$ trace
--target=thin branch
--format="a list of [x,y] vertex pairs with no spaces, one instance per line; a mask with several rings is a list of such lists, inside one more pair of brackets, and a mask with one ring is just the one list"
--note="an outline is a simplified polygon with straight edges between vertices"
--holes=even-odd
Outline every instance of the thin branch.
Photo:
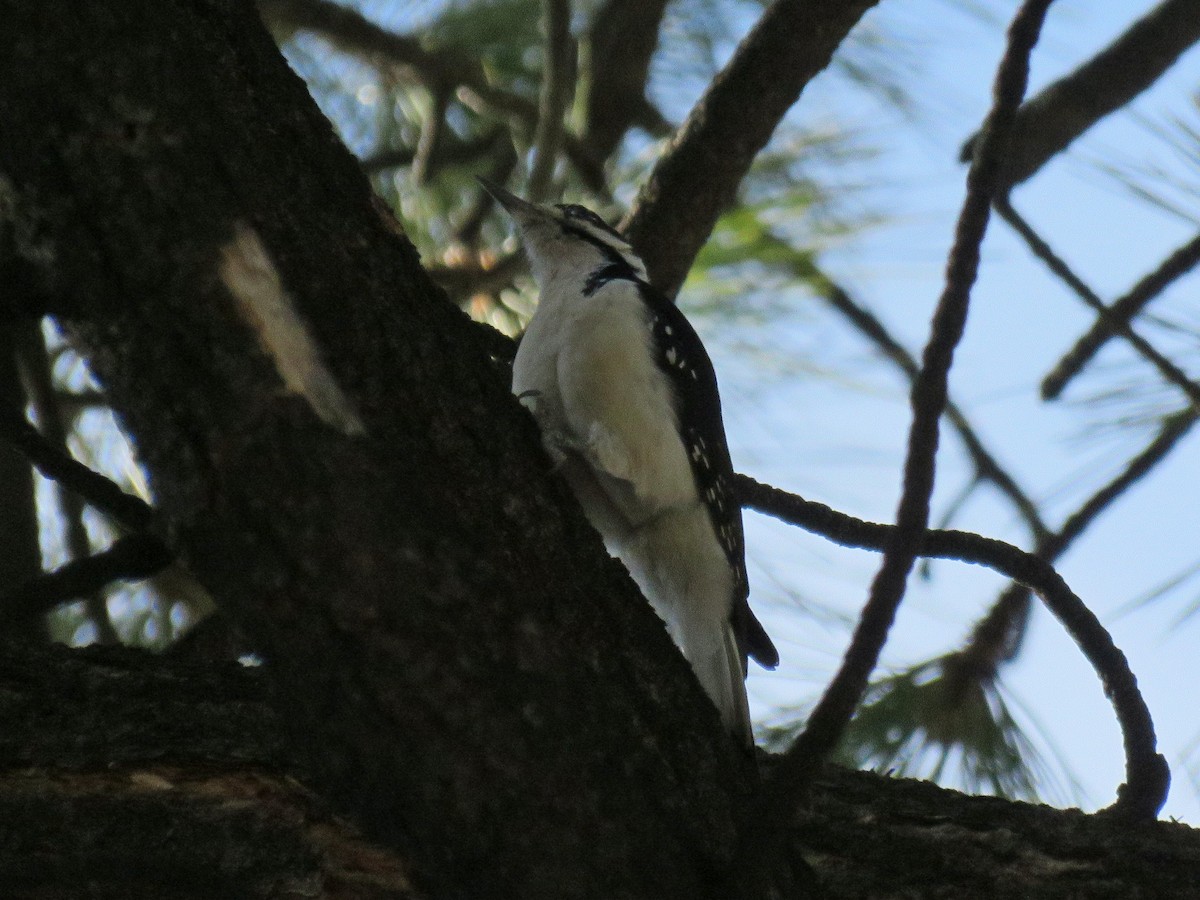
[[1111,330],[1126,340],[1134,349],[1157,369],[1164,379],[1180,388],[1195,405],[1200,405],[1200,386],[1193,382],[1186,373],[1153,347],[1148,341],[1135,332],[1129,323],[1111,315],[1107,305],[1066,263],[1014,209],[1006,196],[995,201],[996,212],[1022,237],[1033,253],[1056,275],[1090,308],[1095,311]]
[[524,253],[517,252],[504,256],[487,268],[476,265],[458,266],[428,266],[427,271],[434,282],[445,290],[453,301],[460,305],[471,295],[477,293],[494,294],[512,285],[514,278],[527,269]]
[[[48,443],[67,453],[67,434],[52,378],[51,364],[39,322],[34,320],[21,324],[19,353],[24,365],[31,402],[41,431]],[[85,504],[81,496],[55,483],[65,544],[71,560],[87,558],[92,550],[83,520]],[[104,595],[98,591],[85,596],[88,617],[95,623],[98,642],[105,645],[120,644],[120,638],[113,625]]]
[[[440,169],[446,166],[468,164],[495,154],[502,143],[507,142],[507,129],[497,125],[490,128],[476,138],[466,141],[458,140],[452,132],[444,134],[428,163],[430,170]],[[361,167],[366,174],[371,175],[390,169],[412,165],[417,154],[416,148],[401,147],[377,152],[361,160]]]
[[1200,234],[1173,251],[1155,270],[1144,277],[1125,294],[1107,307],[1107,314],[1098,318],[1092,326],[1058,362],[1042,381],[1041,394],[1044,400],[1057,399],[1072,378],[1080,372],[1114,334],[1112,323],[1124,323],[1127,327],[1142,310],[1174,281],[1191,271],[1200,261]]
[[570,31],[571,10],[568,0],[542,0],[543,12],[542,21],[545,34],[545,60],[538,106],[538,117],[534,140],[534,155],[529,178],[527,194],[532,202],[541,202],[550,196],[554,170],[565,131],[564,116],[574,92],[575,72],[575,47]]
[[[455,87],[459,101],[477,112],[518,120],[527,133],[532,133],[538,120],[538,108],[535,102],[491,83],[480,63],[466,54],[451,50],[427,50],[415,36],[398,34],[381,27],[356,11],[329,0],[257,0],[260,12],[266,22],[288,28],[316,33],[342,51],[381,65],[405,68],[432,92]],[[607,191],[604,173],[577,139],[568,134],[564,136],[564,151],[589,190],[599,193]]]
[[[1195,425],[1198,416],[1194,406],[1168,418],[1152,441],[1130,460],[1119,474],[1089,497],[1074,513],[1068,516],[1059,530],[1038,540],[1032,553],[1049,564],[1058,559],[1100,514],[1169,454]],[[1020,645],[1020,630],[1015,626],[1025,615],[1030,603],[1029,591],[1025,585],[1013,584],[1003,591],[987,614],[976,625],[962,655],[972,661],[977,670],[994,672],[998,665],[1015,657]]]
[[4,596],[0,602],[17,617],[31,617],[49,612],[63,603],[97,594],[114,581],[125,579],[138,579],[151,577],[172,562],[171,554],[157,537],[147,534],[136,534],[120,538],[107,550],[72,561],[57,569],[37,577]]
[[[924,557],[947,559],[986,566],[1037,592],[1074,640],[1098,674],[1121,727],[1126,760],[1126,780],[1118,792],[1118,800],[1111,809],[1134,820],[1152,819],[1164,802],[1170,774],[1165,760],[1157,751],[1153,722],[1126,658],[1098,619],[1071,589],[1048,561],[1004,542],[957,530],[930,530],[921,537],[917,551]],[[734,486],[744,505],[827,538],[842,546],[885,552],[896,542],[898,527],[865,522],[739,474]]]
[[1168,455],[1190,430],[1200,417],[1195,408],[1188,408],[1165,419],[1158,434],[1139,454],[1132,458],[1120,474],[1096,493],[1065,521],[1052,545],[1056,554],[1061,553],[1101,512]]
[[[957,433],[972,462],[978,477],[994,485],[1013,505],[1026,524],[1035,541],[1050,533],[1035,503],[1000,464],[986,447],[960,408],[948,397],[944,414]],[[856,303],[845,289],[825,278],[821,297],[867,338],[913,382],[920,372],[920,367],[911,355],[888,331],[884,325],[873,313]]]
[[[328,0],[258,0],[259,13],[268,25],[317,33],[339,50],[365,59],[377,65],[407,67],[428,87],[451,85],[469,85],[485,92],[490,90],[481,68],[464,55],[449,51],[427,50],[417,36],[395,33],[378,25],[355,10]],[[513,102],[513,98],[496,98],[499,106]]]
[[152,508],[141,499],[124,491],[109,479],[72,458],[49,442],[29,423],[22,418],[3,416],[0,420],[0,436],[8,441],[31,462],[42,475],[75,492],[99,510],[111,516],[130,531],[143,531],[150,527],[154,516]]
[[1051,0],[1025,0],[1009,28],[1007,47],[995,79],[993,103],[978,151],[967,176],[967,189],[947,267],[946,284],[935,310],[920,373],[912,389],[913,416],[895,529],[891,532],[882,563],[840,669],[810,715],[805,728],[777,765],[741,843],[740,860],[755,877],[762,877],[763,862],[774,861],[783,832],[795,804],[840,739],[864,691],[889,632],[927,528],[940,421],[947,399],[947,382],[955,348],[965,327],[971,287],[977,274],[980,247],[988,222],[992,201],[1000,185],[1000,173],[1015,114],[1026,88],[1029,59]]
[[[1106,48],[1069,75],[1050,85],[1022,106],[1014,126],[1013,148],[1006,166],[1005,183],[1011,185],[1023,182],[1102,118],[1125,106],[1152,84],[1200,39],[1200,13],[1194,0],[1166,0],[1135,23]],[[978,134],[966,142],[962,152],[963,162],[971,157]]]
[[435,162],[446,131],[446,116],[452,97],[450,89],[444,86],[439,86],[432,92],[429,112],[422,121],[410,171],[414,184],[424,186],[436,170]]
[[[495,204],[494,198],[480,187],[474,192],[472,201],[462,219],[454,228],[454,239],[470,247],[477,247],[485,219],[492,210]],[[505,184],[514,173],[519,162],[517,152],[510,135],[505,131],[502,140],[498,142],[487,172],[488,179],[496,183]]]
[[674,296],[720,215],[733,203],[738,187],[757,155],[806,86],[827,64],[847,33],[878,0],[775,0],[737,49],[733,57],[698,102],[641,189],[625,229],[635,249],[646,264],[652,282],[669,296]]

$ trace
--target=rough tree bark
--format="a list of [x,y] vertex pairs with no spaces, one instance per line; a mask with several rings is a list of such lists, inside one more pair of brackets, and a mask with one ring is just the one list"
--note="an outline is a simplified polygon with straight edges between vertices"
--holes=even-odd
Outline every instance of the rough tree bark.
[[[0,883],[11,900],[69,896],[73,900],[228,900],[300,900],[416,900],[433,895],[412,887],[409,860],[372,844],[295,778],[296,756],[281,738],[282,722],[267,702],[263,672],[225,662],[179,663],[128,650],[67,651],[6,647],[0,657],[0,716],[10,726],[0,733]],[[825,900],[989,897],[1001,900],[1088,898],[1194,898],[1200,886],[1200,832],[1169,822],[1133,830],[1097,816],[957,794],[926,783],[831,769],[817,784],[796,817],[791,839],[815,869]]]
[[[317,798],[256,777],[288,770],[271,752],[249,751],[249,772],[197,749],[231,723],[269,748],[280,737],[302,752],[306,782],[394,857],[380,862],[377,894],[327,891],[326,896],[405,896],[408,874],[429,897],[703,897],[727,858],[752,775],[657,621],[548,471],[535,434],[469,322],[431,286],[395,222],[374,204],[364,179],[260,26],[249,3],[236,0],[135,0],[122,4],[0,1],[0,233],[4,315],[57,315],[86,349],[152,478],[162,537],[177,551],[263,656],[275,717],[223,705],[223,689],[200,669],[162,673],[172,687],[153,692],[110,660],[83,672],[72,655],[30,661],[0,693],[3,721],[38,720],[2,761],[0,871],[24,873],[32,897],[57,864],[48,849],[90,848],[73,870],[92,896],[222,896],[265,884],[263,896],[303,895],[332,851],[310,834],[333,827]],[[185,862],[174,819],[136,793],[168,792],[176,813],[200,797],[208,862]],[[830,870],[859,869],[850,839],[822,845],[820,825],[804,839]],[[158,754],[121,756],[116,734],[167,729]],[[116,683],[126,712],[94,718],[104,686]],[[268,844],[274,874],[254,875],[246,855]],[[137,859],[149,881],[104,893]],[[865,847],[874,847],[877,826],[861,811],[850,815]],[[42,830],[10,827],[22,809],[42,817]],[[1195,835],[1188,831],[1166,865],[1183,866]],[[351,835],[336,838],[352,857],[376,853]],[[246,817],[227,829],[208,800]],[[37,738],[64,721],[75,742]],[[309,838],[292,840],[272,828],[293,821]],[[1162,847],[1158,828],[1130,837]],[[171,714],[171,690],[188,700]],[[52,686],[30,687],[41,669]]]
[[28,291],[4,299],[26,315],[54,312],[85,347],[151,476],[163,534],[268,661],[287,727],[310,752],[315,785],[378,840],[404,851],[422,881],[442,896],[604,897],[701,895],[707,870],[723,865],[751,768],[731,745],[664,631],[552,477],[533,428],[480,346],[468,321],[432,287],[395,222],[373,205],[367,184],[245,2],[233,0],[146,0],[118,5],[0,3],[0,189],[16,240],[6,255]]

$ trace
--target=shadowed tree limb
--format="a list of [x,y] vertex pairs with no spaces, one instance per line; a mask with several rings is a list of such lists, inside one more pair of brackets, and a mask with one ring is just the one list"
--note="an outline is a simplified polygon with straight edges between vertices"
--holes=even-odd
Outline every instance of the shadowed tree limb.
[[954,351],[965,327],[971,287],[977,275],[980,245],[987,227],[992,201],[1000,187],[1000,176],[1014,117],[1026,87],[1030,56],[1051,0],[1025,0],[1009,28],[1007,46],[995,79],[993,104],[975,157],[967,176],[967,189],[948,262],[945,287],[935,310],[920,372],[912,388],[913,417],[895,530],[890,532],[882,563],[839,670],[814,709],[804,729],[780,761],[741,836],[740,865],[753,880],[766,877],[781,838],[779,823],[788,821],[799,797],[837,744],[861,698],[890,629],[927,529],[940,421],[948,396],[947,382]]
[[[1014,124],[1013,148],[1005,167],[1004,183],[1013,185],[1026,180],[1103,117],[1125,106],[1154,82],[1200,39],[1200,9],[1194,0],[1166,0],[1135,23],[1110,45],[1069,75],[1053,83],[1023,105]],[[978,134],[967,141],[961,153],[964,162],[972,157]]]
[[[39,428],[49,444],[68,454],[67,435],[62,412],[54,389],[51,364],[39,321],[23,322],[19,331],[20,351],[26,373],[31,404],[36,413]],[[71,560],[82,560],[91,555],[91,546],[83,520],[85,502],[80,495],[56,482],[55,486],[65,545]],[[100,589],[81,595],[85,599],[88,616],[96,626],[98,643],[110,646],[121,642],[109,615],[106,599]]]
[[[452,134],[444,134],[429,162],[430,166],[435,169],[450,165],[469,163],[494,155],[507,139],[507,132],[502,126],[496,125],[477,137],[466,141],[459,140]],[[362,159],[361,164],[365,174],[373,174],[392,168],[412,165],[417,155],[417,148],[401,147],[378,151]]]
[[534,155],[529,177],[527,195],[532,202],[543,202],[551,196],[554,171],[565,132],[564,116],[574,94],[576,70],[576,47],[570,31],[571,10],[569,0],[542,0],[542,27],[545,33],[545,59],[538,105],[538,117],[534,135]]
[[831,56],[853,26],[878,0],[776,0],[737,48],[736,53],[699,100],[642,187],[623,229],[647,267],[651,282],[673,298],[720,215],[733,203],[737,189],[756,157],[807,84],[829,63]]
[[432,92],[429,112],[421,122],[418,140],[413,157],[410,172],[415,185],[424,186],[436,170],[438,151],[444,140],[447,131],[445,118],[452,98],[451,89],[443,85],[437,85]]
[[[245,3],[235,0],[183,0],[82,6],[65,0],[10,3],[15,14],[0,31],[0,116],[6,123],[0,158],[19,215],[32,216],[54,250],[26,262],[64,272],[59,315],[91,359],[152,477],[161,527],[220,606],[268,662],[277,701],[323,795],[381,841],[410,854],[423,882],[444,896],[696,898],[728,860],[753,773],[661,625],[550,470],[535,428],[464,316],[428,281],[415,251],[378,208],[364,176]],[[321,398],[294,384],[296,343],[318,348],[306,364],[327,392]],[[358,430],[326,417],[330,388],[355,412]],[[46,108],[87,113],[51,118]]]
[[[1047,560],[999,540],[957,530],[927,530],[918,545],[918,555],[984,565],[1036,591],[1053,615],[1061,622],[1096,671],[1111,702],[1122,731],[1126,758],[1126,779],[1111,810],[1134,820],[1152,819],[1165,800],[1169,777],[1166,761],[1157,751],[1153,722],[1124,654],[1116,647],[1106,629]],[[866,522],[741,475],[736,477],[736,489],[744,505],[827,538],[842,546],[886,552],[896,537],[898,527]]]
[[1114,322],[1127,326],[1154,299],[1173,282],[1191,271],[1200,261],[1200,234],[1174,251],[1153,271],[1137,282],[1130,290],[1107,307],[1107,313],[1097,318],[1093,325],[1059,361],[1041,382],[1041,395],[1044,400],[1057,399],[1072,378],[1079,373],[1115,333]]
[[131,531],[145,531],[151,524],[154,515],[151,507],[139,498],[124,491],[109,479],[70,457],[61,449],[52,444],[24,419],[5,414],[0,420],[0,437],[6,440],[27,458],[41,474],[83,497],[90,504],[112,517]]
[[[17,448],[4,445],[0,438],[0,592],[5,592],[39,574],[42,569],[34,480],[28,459]],[[0,417],[7,421],[24,421],[27,398],[20,372],[18,330],[23,323],[16,317],[0,316]],[[31,641],[44,642],[48,637],[44,621],[27,620],[20,623],[12,621],[12,634]],[[6,285],[7,292],[13,290],[11,278]],[[0,612],[8,617],[8,610],[0,605]]]
[[[389,31],[354,10],[328,0],[259,0],[258,6],[263,19],[274,28],[315,32],[344,52],[384,65],[399,66],[411,70],[419,81],[436,94],[447,88],[459,88],[463,93],[458,98],[473,109],[516,119],[531,135],[538,120],[538,103],[492,84],[477,61],[462,53],[451,50],[428,50],[416,37]],[[600,193],[607,191],[603,173],[577,139],[564,133],[563,149],[590,190]]]
[[608,159],[616,150],[624,136],[632,126],[639,125],[661,136],[671,130],[659,112],[652,107],[645,95],[651,60],[658,43],[659,30],[668,0],[609,0],[596,14],[590,30],[589,75],[587,82],[587,104],[583,143],[598,163]]
[[[367,842],[294,777],[303,773],[283,739],[287,726],[270,704],[266,667],[246,667],[206,657],[200,664],[130,650],[30,648],[9,644],[0,652],[0,709],[9,714],[0,748],[0,802],[7,838],[0,850],[0,878],[11,898],[39,872],[39,897],[179,898],[184,884],[187,900],[280,900],[280,896],[350,900],[412,900],[436,897],[411,888],[411,858]],[[818,873],[821,900],[912,897],[1102,897],[1122,893],[1165,900],[1195,900],[1195,873],[1200,865],[1200,832],[1176,822],[1155,822],[1134,828],[1106,817],[987,797],[971,797],[921,781],[828,767],[788,829]]]
[[50,612],[61,604],[95,595],[114,581],[125,579],[142,579],[156,574],[172,562],[171,554],[158,538],[144,533],[120,538],[108,549],[92,555],[75,559],[52,572],[48,572],[5,594],[0,601],[15,617],[30,618]]

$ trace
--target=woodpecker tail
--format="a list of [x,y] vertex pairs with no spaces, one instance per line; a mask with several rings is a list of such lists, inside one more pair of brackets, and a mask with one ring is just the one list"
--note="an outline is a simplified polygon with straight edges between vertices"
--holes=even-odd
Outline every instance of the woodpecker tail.
[[743,657],[732,627],[727,624],[723,630],[722,641],[707,652],[693,652],[689,657],[701,685],[717,707],[725,726],[738,742],[749,748],[753,748],[754,742],[744,678]]

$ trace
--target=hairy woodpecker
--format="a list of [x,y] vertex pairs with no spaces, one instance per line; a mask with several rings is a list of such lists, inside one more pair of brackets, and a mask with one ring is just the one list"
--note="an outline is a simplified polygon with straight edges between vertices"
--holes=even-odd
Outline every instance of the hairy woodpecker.
[[666,626],[734,736],[749,746],[752,736],[744,682],[748,655],[769,669],[778,664],[778,652],[749,608],[741,509],[731,490],[732,466],[726,442],[715,372],[698,335],[675,305],[647,282],[645,266],[625,239],[591,210],[575,205],[532,204],[489,182],[482,184],[516,221],[541,296],[514,360],[513,389],[537,420],[545,445],[608,547],[625,565]]

